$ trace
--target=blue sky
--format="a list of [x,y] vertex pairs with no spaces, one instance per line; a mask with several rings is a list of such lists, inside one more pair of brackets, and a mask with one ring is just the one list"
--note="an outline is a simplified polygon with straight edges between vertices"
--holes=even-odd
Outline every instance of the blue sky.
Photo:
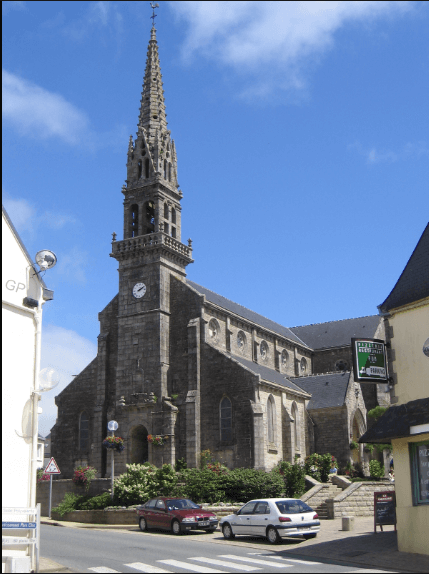
[[[192,237],[195,263],[187,268],[189,278],[288,327],[373,314],[395,284],[429,219],[429,133],[428,110],[429,76],[429,8],[427,2],[160,2],[156,24],[169,127],[176,142],[180,183],[183,191],[182,242]],[[31,2],[3,2],[3,201],[31,255],[43,247],[57,253],[58,265],[44,276],[48,286],[55,290],[55,300],[44,306],[42,366],[54,366],[61,374],[60,390],[96,355],[97,314],[118,291],[117,262],[109,256],[112,231],[122,238],[122,197],[128,137],[135,136],[142,80],[151,25],[149,2]],[[55,420],[53,391],[44,397],[40,428],[46,434]]]

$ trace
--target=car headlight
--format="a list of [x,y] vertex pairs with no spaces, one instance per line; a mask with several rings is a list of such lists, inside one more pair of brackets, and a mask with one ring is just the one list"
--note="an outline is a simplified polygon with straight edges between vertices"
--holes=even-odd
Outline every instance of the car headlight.
[[193,517],[189,517],[188,518],[184,518],[183,517],[182,522],[195,522],[195,519]]

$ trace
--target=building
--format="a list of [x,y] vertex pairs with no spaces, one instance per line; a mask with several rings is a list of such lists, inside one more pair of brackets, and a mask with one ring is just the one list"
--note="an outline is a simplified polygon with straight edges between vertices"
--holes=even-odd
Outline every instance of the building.
[[[181,214],[182,193],[178,184],[176,147],[167,126],[156,33],[152,27],[148,50],[136,140],[130,136],[127,157],[127,179],[122,191],[124,198],[124,239],[119,241],[114,233],[111,255],[119,264],[119,293],[99,314],[100,328],[97,357],[56,398],[58,418],[52,430],[52,451],[65,477],[70,477],[75,466],[91,464],[104,476],[108,473],[102,442],[107,433],[107,421],[114,419],[119,423],[118,434],[126,440],[126,451],[116,457],[115,470],[124,473],[126,463],[149,461],[157,465],[185,459],[190,467],[198,466],[200,451],[210,449],[217,459],[230,467],[250,467],[269,470],[281,460],[293,461],[297,455],[302,459],[317,446],[325,453],[327,447],[317,435],[323,425],[322,419],[312,421],[310,390],[318,380],[305,378],[314,374],[315,358],[331,352],[330,370],[336,369],[334,389],[339,391],[330,394],[332,401],[315,407],[314,418],[320,409],[342,408],[341,440],[328,445],[344,462],[350,457],[349,436],[355,414],[360,423],[359,436],[366,430],[366,409],[360,385],[356,389],[350,370],[350,337],[377,332],[380,317],[349,321],[339,328],[334,323],[324,324],[332,338],[317,351],[310,341],[313,326],[290,329],[260,315],[186,278],[186,267],[192,263],[192,242],[182,243]],[[155,446],[147,438],[151,435],[163,436],[164,446]],[[327,384],[323,376],[319,385]]]
[[[27,508],[36,506],[36,469],[39,457],[41,463],[43,459],[42,447],[38,440],[37,412],[33,415],[35,403],[34,392],[38,385],[37,378],[39,367],[42,306],[44,302],[53,298],[53,292],[47,288],[3,206],[2,211],[2,266],[3,272],[2,295],[2,349],[3,353],[2,368],[2,507]],[[14,547],[3,546],[3,554],[15,556],[17,570],[24,572],[30,572],[30,560],[26,546],[21,545],[19,550]],[[18,531],[4,530],[3,535],[23,535]],[[29,520],[26,515],[15,515],[15,520]],[[31,467],[33,458],[35,467]]]
[[388,297],[379,307],[380,312],[385,318],[387,339],[390,344],[388,356],[392,388],[391,395],[392,405],[378,421],[361,437],[360,442],[391,443],[393,448],[397,510],[398,545],[399,551],[429,554],[427,535],[429,520],[429,340],[429,223],[401,275]]

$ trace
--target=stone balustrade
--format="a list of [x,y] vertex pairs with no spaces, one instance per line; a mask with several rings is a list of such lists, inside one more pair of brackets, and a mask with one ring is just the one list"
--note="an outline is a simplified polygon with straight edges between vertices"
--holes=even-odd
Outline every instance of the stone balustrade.
[[176,239],[162,232],[156,232],[158,233],[149,234],[131,238],[125,239],[121,241],[112,241],[112,252],[110,256],[116,259],[126,259],[127,257],[149,249],[160,247],[164,247],[174,253],[182,256],[192,261],[192,248],[185,245]]

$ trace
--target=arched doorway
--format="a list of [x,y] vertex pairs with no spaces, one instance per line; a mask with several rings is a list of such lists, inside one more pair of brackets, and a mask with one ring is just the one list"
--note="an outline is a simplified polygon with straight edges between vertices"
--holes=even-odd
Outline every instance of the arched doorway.
[[363,445],[359,444],[359,439],[364,433],[366,429],[365,421],[361,412],[360,409],[357,409],[354,414],[351,425],[350,432],[352,441],[358,443],[359,445],[357,449],[353,449],[351,452],[352,460],[353,463],[363,463]]
[[132,430],[131,435],[131,449],[130,462],[136,464],[142,464],[148,461],[148,443],[147,439],[148,433],[147,429],[142,425],[138,425]]
[[[358,443],[358,441],[360,437],[359,428],[356,416],[355,416],[353,420],[352,431],[352,441]],[[360,448],[356,448],[358,449],[354,449],[351,451],[353,462],[354,463],[359,463],[361,462],[360,457]]]

